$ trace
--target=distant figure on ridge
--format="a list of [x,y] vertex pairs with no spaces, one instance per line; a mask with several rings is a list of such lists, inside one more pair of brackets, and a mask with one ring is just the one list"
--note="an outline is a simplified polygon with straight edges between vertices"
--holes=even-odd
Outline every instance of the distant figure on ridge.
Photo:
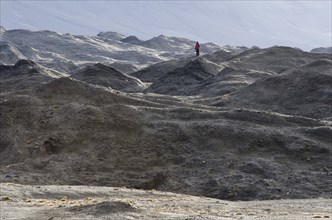
[[200,46],[199,42],[196,42],[195,51],[196,49],[196,56],[199,56],[199,50]]

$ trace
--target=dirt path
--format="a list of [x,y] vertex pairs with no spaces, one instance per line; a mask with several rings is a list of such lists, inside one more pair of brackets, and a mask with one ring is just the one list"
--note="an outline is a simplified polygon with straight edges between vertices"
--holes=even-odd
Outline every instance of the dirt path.
[[46,219],[50,220],[59,219],[293,219],[314,219],[319,218],[328,219],[332,219],[332,200],[326,199],[298,200],[274,200],[266,201],[234,202],[218,200],[209,198],[184,195],[154,191],[146,191],[122,188],[106,187],[82,186],[40,186],[22,185],[10,183],[1,183],[0,219]]

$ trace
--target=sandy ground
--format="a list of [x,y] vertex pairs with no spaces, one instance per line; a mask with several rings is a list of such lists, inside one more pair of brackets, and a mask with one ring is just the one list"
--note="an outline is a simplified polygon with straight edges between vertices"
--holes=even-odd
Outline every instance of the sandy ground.
[[198,197],[151,190],[149,191],[111,187],[79,186],[62,186],[58,185],[42,186],[22,185],[11,183],[2,183],[1,188],[0,215],[1,219],[46,219],[50,220],[59,219],[189,219],[287,219],[298,220],[319,218],[326,219],[332,218],[332,199],[291,200],[273,200],[265,201],[233,202],[214,199],[203,197]]

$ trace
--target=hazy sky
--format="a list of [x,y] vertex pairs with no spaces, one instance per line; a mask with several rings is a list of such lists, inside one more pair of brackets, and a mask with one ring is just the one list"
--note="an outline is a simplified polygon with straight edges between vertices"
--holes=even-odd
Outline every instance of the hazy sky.
[[86,35],[95,35],[101,31],[114,31],[129,35],[135,35],[144,40],[162,34],[170,36],[180,36],[204,42],[208,41],[222,44],[266,47],[276,45],[284,45],[298,47],[306,50],[322,46],[331,46],[332,6],[331,0],[323,1],[209,1],[74,1],[1,1],[1,25],[8,29],[50,30],[59,32]]

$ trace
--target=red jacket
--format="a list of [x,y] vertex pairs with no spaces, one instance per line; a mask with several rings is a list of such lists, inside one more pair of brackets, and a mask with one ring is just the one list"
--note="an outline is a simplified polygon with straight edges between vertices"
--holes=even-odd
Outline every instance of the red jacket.
[[199,49],[200,48],[200,44],[197,42],[195,48],[195,49]]

